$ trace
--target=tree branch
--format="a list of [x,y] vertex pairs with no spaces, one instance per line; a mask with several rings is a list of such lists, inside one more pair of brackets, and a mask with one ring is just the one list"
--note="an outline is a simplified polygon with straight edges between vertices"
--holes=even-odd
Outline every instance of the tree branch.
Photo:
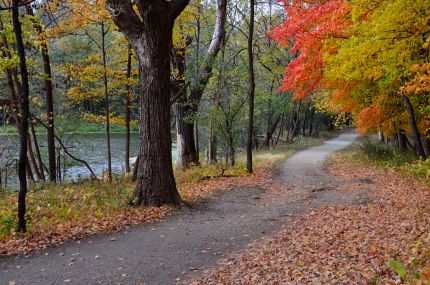
[[189,3],[189,0],[173,0],[170,5],[170,14],[171,18],[173,21],[179,16]]
[[139,17],[134,10],[132,2],[129,0],[106,0],[106,8],[111,15],[115,23],[119,28],[126,36],[128,39],[138,37],[141,33],[142,23]]

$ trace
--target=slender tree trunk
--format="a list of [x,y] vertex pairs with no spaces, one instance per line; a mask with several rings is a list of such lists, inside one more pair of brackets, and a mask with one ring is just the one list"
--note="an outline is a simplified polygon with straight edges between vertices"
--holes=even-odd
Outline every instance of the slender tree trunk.
[[126,173],[129,173],[131,169],[130,168],[130,142],[131,138],[130,123],[131,111],[130,113],[131,105],[131,94],[130,87],[132,55],[132,50],[130,44],[128,49],[127,68],[127,74],[126,72],[127,81],[125,95],[124,103],[125,107],[125,122],[126,132],[125,155],[125,167]]
[[267,128],[265,140],[265,145],[268,149],[270,147],[270,143],[275,132],[281,120],[281,116],[277,116],[275,120],[272,119],[272,117],[270,117],[267,123]]
[[216,164],[217,162],[217,136],[211,124],[210,136],[209,147],[209,163],[212,164]]
[[194,134],[195,146],[196,152],[197,164],[201,163],[200,162],[200,150],[199,133],[199,129],[198,124],[196,121],[194,124]]
[[183,47],[177,48],[172,48],[171,63],[171,69],[176,71],[172,75],[171,93],[172,98],[179,94],[179,98],[173,106],[175,117],[177,151],[178,155],[176,163],[176,167],[179,171],[187,168],[193,164],[198,164],[198,157],[195,142],[194,119],[189,116],[194,116],[193,107],[188,104],[187,95],[185,79],[185,55],[187,46],[192,43],[190,39]]
[[132,182],[136,182],[137,180],[138,175],[138,171],[139,165],[140,155],[138,155],[136,159],[134,167],[133,166]]
[[40,171],[39,165],[37,164],[35,156],[33,150],[32,145],[32,141],[29,132],[27,141],[28,145],[27,147],[28,151],[28,156],[32,166],[32,168],[37,177],[38,181],[44,180]]
[[311,111],[311,113],[309,123],[309,127],[308,136],[311,136],[312,134],[314,122],[314,118],[315,112],[312,108]]
[[102,32],[102,49],[103,65],[104,71],[103,75],[104,91],[105,99],[105,103],[106,131],[107,152],[108,160],[108,180],[111,181],[112,179],[112,165],[111,150],[110,127],[110,118],[109,95],[108,85],[107,70],[107,61],[106,56],[107,58],[106,52],[105,37],[108,31],[106,30],[105,29],[104,23],[103,22],[101,26]]
[[419,156],[425,159],[426,155],[421,141],[421,136],[418,129],[415,116],[414,110],[412,105],[408,97],[404,95],[403,94],[403,99],[405,104],[408,111],[409,118],[409,122],[414,140],[415,148]]
[[281,136],[283,135],[284,125],[284,120],[285,122],[284,116],[284,112],[281,117],[281,120],[279,129],[277,137],[275,142],[274,145],[275,146],[277,145],[279,141]]
[[423,137],[422,139],[423,143],[423,147],[425,152],[428,158],[430,155],[430,139],[426,137]]
[[255,5],[254,0],[250,0],[250,8],[248,42],[248,65],[249,85],[248,102],[249,106],[248,115],[248,127],[247,150],[246,149],[247,157],[247,170],[249,173],[253,173],[253,159],[252,155],[253,141],[254,117],[254,107],[255,85],[254,62],[253,46],[254,26],[254,13]]
[[[227,15],[227,0],[217,0],[217,8],[216,21],[211,42],[208,49],[205,59],[196,79],[194,81],[190,88],[191,90],[186,102],[187,106],[190,106],[186,113],[191,117],[191,122],[188,122],[188,126],[185,124],[181,127],[184,132],[179,136],[177,136],[177,144],[183,146],[182,150],[189,152],[181,156],[180,149],[178,149],[178,158],[177,165],[182,165],[183,168],[188,167],[188,163],[198,163],[198,155],[194,141],[194,123],[192,117],[197,114],[200,102],[204,91],[211,77],[216,58],[220,50],[225,38],[225,26]],[[188,161],[178,162],[183,157],[188,158]],[[190,160],[191,158],[195,160]]]
[[[55,183],[56,179],[56,158],[55,137],[54,122],[53,91],[52,76],[51,69],[49,52],[47,43],[47,39],[43,27],[35,20],[33,20],[33,26],[34,26],[39,38],[41,39],[41,49],[43,62],[44,72],[44,80],[46,95],[46,104],[47,126],[48,126],[47,133],[48,156],[49,162],[49,180]],[[26,6],[27,12],[30,16],[35,16],[32,9],[29,4]]]
[[305,130],[306,130],[307,123],[309,110],[310,106],[310,102],[309,102],[306,107],[305,112],[305,113],[302,125],[301,134],[303,136],[307,135],[306,134]]
[[178,103],[174,105],[176,124],[176,128],[177,146],[178,158],[176,162],[176,166],[178,170],[182,170],[188,168],[192,164],[198,164],[198,158],[196,149],[195,145],[194,130],[194,122],[187,122],[186,115],[190,113],[186,111],[189,109],[181,104],[183,103]]
[[45,181],[44,167],[43,162],[42,160],[39,146],[35,129],[33,124],[30,120],[30,128],[36,153],[37,163],[39,165],[39,169],[41,177],[40,176],[41,180]]
[[19,8],[20,0],[12,0],[12,16],[14,33],[16,38],[16,46],[19,59],[19,64],[22,83],[22,92],[20,95],[21,126],[20,131],[20,147],[18,167],[18,175],[20,183],[20,187],[18,197],[18,223],[17,232],[26,232],[26,205],[27,183],[26,170],[28,163],[27,155],[29,112],[29,82],[26,61],[25,50],[22,35],[21,23],[19,17]]
[[406,138],[406,136],[402,130],[399,130],[397,137],[398,137],[398,146],[399,150],[403,152],[406,151],[407,147]]
[[379,142],[380,144],[384,144],[385,142],[385,137],[382,131],[379,130],[378,133]]

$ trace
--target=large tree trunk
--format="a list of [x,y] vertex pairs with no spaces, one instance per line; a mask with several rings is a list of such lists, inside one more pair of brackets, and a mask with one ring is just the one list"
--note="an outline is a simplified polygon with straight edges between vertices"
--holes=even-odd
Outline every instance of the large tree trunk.
[[19,15],[19,10],[20,0],[13,0],[12,7],[12,16],[14,33],[16,38],[16,46],[19,59],[19,64],[22,83],[22,91],[20,95],[20,109],[21,113],[20,116],[21,120],[20,135],[20,147],[18,167],[18,174],[20,187],[18,195],[18,223],[17,232],[26,232],[26,205],[27,183],[26,171],[28,163],[27,153],[29,118],[29,82],[26,61],[25,50],[22,35],[22,30]]
[[253,47],[254,25],[254,13],[255,5],[254,0],[250,0],[250,18],[249,22],[248,43],[248,65],[249,85],[248,102],[249,106],[248,119],[248,130],[247,147],[246,151],[247,155],[247,171],[252,174],[253,171],[253,159],[252,155],[253,141],[254,117],[254,107],[255,85],[254,62]]
[[412,133],[414,139],[414,143],[417,154],[421,157],[425,159],[426,155],[421,141],[421,136],[418,129],[416,121],[415,115],[412,104],[407,96],[403,95],[403,99],[407,109],[409,117],[409,122]]
[[170,130],[170,92],[169,88],[170,66],[169,57],[172,38],[172,29],[167,23],[163,23],[163,12],[152,16],[150,12],[143,19],[148,28],[144,30],[143,41],[132,41],[131,43],[138,57],[141,68],[141,85],[142,89],[140,103],[141,107],[140,114],[141,123],[140,138],[140,155],[136,190],[134,195],[137,199],[137,204],[156,206],[167,204],[180,205],[180,198],[175,183],[173,174],[171,150],[172,144]]
[[122,0],[107,0],[107,7],[118,27],[124,32],[136,55],[139,63],[141,88],[140,101],[140,155],[134,204],[139,204],[151,206],[159,206],[166,204],[180,206],[180,197],[177,191],[173,173],[171,149],[172,145],[170,129],[170,53],[172,45],[172,33],[174,20],[187,5],[188,1],[173,0],[169,1],[141,1],[137,3],[140,16],[137,15],[130,1]]
[[[46,36],[42,26],[34,19],[33,24],[35,28],[38,35],[41,39],[41,49],[43,62],[44,72],[44,80],[46,95],[46,103],[47,127],[47,133],[48,157],[49,161],[49,180],[55,183],[56,179],[56,156],[55,141],[54,118],[53,95],[53,90],[52,77],[49,53]],[[35,16],[32,9],[29,4],[26,6],[27,12],[30,16]]]

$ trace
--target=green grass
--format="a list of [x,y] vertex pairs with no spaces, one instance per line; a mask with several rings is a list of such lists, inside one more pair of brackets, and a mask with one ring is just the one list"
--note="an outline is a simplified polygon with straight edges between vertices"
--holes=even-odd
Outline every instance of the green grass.
[[349,148],[343,151],[338,154],[348,159],[362,161],[363,163],[380,166],[380,167],[395,168],[406,174],[414,175],[428,181],[430,173],[430,158],[426,160],[419,160],[412,150],[408,150],[403,152],[399,151],[396,147],[391,144],[380,144],[376,136],[372,135],[370,136],[365,136],[359,139]]
[[[111,183],[92,181],[86,181],[78,184],[62,185],[48,185],[44,190],[30,190],[27,196],[27,202],[29,226],[30,232],[35,225],[42,227],[47,226],[54,226],[65,222],[78,221],[90,216],[106,216],[114,214],[116,211],[127,208],[127,200],[133,190],[133,184],[124,180],[116,180]],[[4,191],[0,193],[0,240],[4,239],[11,235],[15,235],[15,219],[17,211],[16,201],[17,197],[17,192],[13,191]]]

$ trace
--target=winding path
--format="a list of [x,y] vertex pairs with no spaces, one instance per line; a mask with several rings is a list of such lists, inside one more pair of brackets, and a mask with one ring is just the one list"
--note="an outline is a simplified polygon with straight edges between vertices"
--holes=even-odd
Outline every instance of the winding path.
[[164,221],[135,227],[127,231],[88,238],[79,242],[72,242],[27,257],[23,256],[0,258],[0,284],[44,284],[171,284],[191,277],[205,267],[216,265],[217,260],[230,252],[247,247],[251,242],[277,231],[284,225],[291,221],[295,214],[332,203],[358,203],[362,197],[355,195],[346,196],[335,191],[330,191],[337,181],[323,171],[324,163],[329,155],[348,146],[358,136],[353,132],[348,132],[319,146],[299,152],[280,165],[275,173],[274,183],[284,190],[277,194],[276,199],[267,200],[268,192],[264,189],[238,186],[234,189],[220,192],[214,196],[189,208],[185,208],[178,214],[168,218]]

